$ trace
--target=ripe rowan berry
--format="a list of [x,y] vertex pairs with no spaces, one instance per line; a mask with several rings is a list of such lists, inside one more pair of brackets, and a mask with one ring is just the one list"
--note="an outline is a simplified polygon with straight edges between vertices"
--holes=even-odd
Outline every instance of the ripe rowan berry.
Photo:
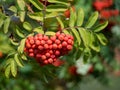
[[44,56],[43,54],[41,57],[42,60],[45,60],[46,58],[45,54]]
[[29,53],[30,58],[31,57],[34,57],[34,53]]
[[63,41],[62,44],[63,47],[67,46],[67,42],[65,41]]
[[53,49],[57,49],[57,44],[53,44],[52,47]]

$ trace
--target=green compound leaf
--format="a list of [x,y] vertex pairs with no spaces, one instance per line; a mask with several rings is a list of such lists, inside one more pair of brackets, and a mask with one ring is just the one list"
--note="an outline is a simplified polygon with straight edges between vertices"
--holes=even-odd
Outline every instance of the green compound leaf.
[[77,40],[79,46],[81,43],[81,41],[80,36],[76,29],[74,28],[72,28],[71,31],[74,35]]
[[8,65],[5,70],[5,75],[8,79],[10,75],[10,73],[11,67],[9,66],[11,65]]
[[34,28],[33,31],[39,33],[44,34],[44,32],[42,28],[43,27],[36,27],[38,28]]
[[53,3],[63,4],[68,6],[69,4],[67,0],[48,0],[48,2]]
[[11,72],[14,77],[16,77],[17,73],[17,69],[16,64],[14,60],[12,60],[10,64],[11,70]]
[[80,8],[77,13],[77,26],[82,26],[84,19],[84,12],[82,8]]
[[106,45],[108,41],[106,37],[101,33],[97,34],[96,35],[99,41],[102,45]]
[[76,11],[75,13],[71,7],[70,9],[70,13],[71,11],[70,16],[69,25],[70,27],[74,27],[76,22],[76,16],[77,18]]
[[25,42],[26,39],[22,39],[18,48],[18,52],[22,54],[24,50]]
[[52,36],[56,34],[56,33],[52,31],[49,31],[45,32],[45,36],[46,35]]
[[4,22],[4,33],[7,33],[8,31],[9,26],[10,24],[11,18],[9,17],[7,17]]
[[43,10],[44,6],[39,0],[29,0],[37,9],[42,10]]
[[14,60],[15,60],[18,66],[23,67],[21,60],[18,55],[19,54],[15,54],[14,56]]
[[32,29],[32,27],[30,23],[29,22],[25,22],[24,21],[23,26],[27,31],[31,31]]
[[99,32],[105,28],[108,24],[108,21],[105,21],[105,22],[98,25],[94,28],[93,29],[94,32]]
[[87,28],[91,28],[96,22],[98,18],[98,12],[97,11],[93,13],[88,20],[88,21],[85,26]]

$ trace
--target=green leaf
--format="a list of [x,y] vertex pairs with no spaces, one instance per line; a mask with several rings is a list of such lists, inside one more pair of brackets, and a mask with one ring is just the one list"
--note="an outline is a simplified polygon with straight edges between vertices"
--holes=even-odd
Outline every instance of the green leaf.
[[67,0],[48,0],[48,2],[53,3],[63,4],[68,6],[69,4]]
[[18,48],[18,52],[21,53],[23,53],[25,44],[26,39],[22,39]]
[[100,46],[97,40],[97,36],[96,38],[95,34],[91,33],[91,36],[90,41],[91,41],[89,45],[91,49],[92,49],[97,52],[101,51],[100,50]]
[[93,29],[94,32],[98,32],[102,30],[108,25],[108,21],[105,21],[105,22],[98,25]]
[[88,38],[87,32],[84,28],[78,28],[78,30],[83,41],[85,47],[88,47],[89,38],[88,40],[87,36]]
[[30,23],[26,22],[25,23],[24,21],[23,26],[27,31],[31,31],[32,29],[32,27]]
[[76,13],[76,11],[75,13],[71,7],[70,9],[70,13],[71,11],[70,16],[69,25],[70,27],[74,27],[76,22],[76,16],[77,18]]
[[21,11],[20,13],[19,11],[20,21],[23,22],[24,22],[25,16],[25,11]]
[[6,67],[5,71],[5,75],[8,79],[10,75],[11,66],[10,65]]
[[69,31],[64,29],[64,30],[61,31],[66,34],[70,34]]
[[0,20],[0,29],[4,23],[4,21],[1,17]]
[[39,0],[29,0],[37,9],[42,10],[43,10],[44,6]]
[[12,60],[10,65],[11,69],[11,72],[14,77],[16,77],[17,73],[17,69],[16,64],[14,60]]
[[23,0],[17,0],[17,3],[20,10],[19,13],[20,18],[21,22],[23,22],[25,18],[25,1]]
[[14,60],[15,60],[18,66],[23,67],[23,66],[19,57],[18,54],[15,54],[14,56]]
[[63,28],[64,30],[64,25],[61,19],[59,18],[61,17],[56,17],[57,20],[62,30]]
[[11,44],[17,46],[20,44],[18,42],[14,42],[11,38],[10,40]]
[[96,35],[99,41],[102,45],[106,45],[108,41],[106,37],[101,33],[97,34]]
[[10,6],[8,9],[13,12],[16,13],[17,13],[17,8],[14,6]]
[[29,13],[28,16],[33,19],[39,21],[43,21],[43,14],[41,12],[38,12],[34,13]]
[[83,24],[84,18],[84,12],[82,8],[80,8],[77,13],[77,26],[81,26]]
[[17,4],[20,10],[23,11],[25,10],[25,1],[23,0],[17,0]]
[[79,46],[81,43],[81,41],[80,36],[76,29],[74,28],[71,29],[72,32],[75,36],[77,40]]
[[11,18],[10,20],[10,16],[9,18],[8,16],[4,22],[4,33],[7,33],[8,31],[9,26]]
[[50,35],[51,36],[55,35],[55,32],[51,31],[47,31],[46,33],[45,31],[45,35]]
[[25,54],[22,54],[21,57],[23,60],[27,60],[27,58]]
[[51,5],[47,6],[47,7],[46,11],[49,12],[60,12],[61,11],[62,12],[66,10],[67,6],[58,4],[53,4],[55,5]]
[[44,32],[42,28],[43,27],[36,27],[38,28],[34,28],[33,31],[39,33],[44,34]]
[[6,18],[4,14],[0,12],[0,28],[1,28],[4,22],[5,18]]
[[85,26],[87,28],[91,28],[96,22],[98,18],[98,12],[97,11],[93,13],[88,20],[88,21]]
[[24,38],[25,37],[23,33],[21,32],[19,31],[21,31],[19,27],[16,26],[16,33],[20,38]]

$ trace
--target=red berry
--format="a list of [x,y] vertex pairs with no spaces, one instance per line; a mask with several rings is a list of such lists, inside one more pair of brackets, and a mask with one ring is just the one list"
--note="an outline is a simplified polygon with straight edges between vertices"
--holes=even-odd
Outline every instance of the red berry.
[[38,39],[41,40],[44,38],[41,36],[39,36]]
[[41,45],[44,45],[45,43],[45,41],[43,40],[41,40]]
[[35,48],[35,44],[33,44],[32,46],[33,50]]
[[51,58],[49,58],[48,61],[49,63],[53,63],[53,59]]
[[56,35],[58,38],[60,36],[60,32],[57,32]]
[[55,55],[59,56],[60,55],[60,51],[56,50],[58,51],[55,51]]
[[46,60],[45,59],[44,64],[48,64],[48,60]]
[[64,37],[65,37],[65,34],[63,33],[60,34]]
[[61,35],[57,38],[62,41],[63,39],[64,41],[64,36]]
[[66,47],[67,46],[67,42],[65,41],[63,41],[62,44],[63,47]]
[[49,48],[48,44],[44,44],[44,48],[47,49]]
[[55,55],[51,55],[51,58],[54,59],[55,57]]
[[48,44],[52,44],[52,40],[48,40],[47,43]]
[[30,40],[30,42],[29,40],[30,44],[34,44],[34,40]]
[[54,41],[56,40],[56,36],[54,36],[50,37],[51,40]]
[[30,36],[26,39],[31,40],[35,38],[32,36]]
[[26,43],[26,48],[31,48],[31,45],[28,43]]
[[43,46],[39,45],[38,48],[39,50],[43,50],[45,48]]
[[52,49],[53,46],[51,45],[49,45],[49,49]]
[[36,40],[35,44],[38,45],[40,45],[40,41],[38,40]]
[[58,49],[62,49],[62,45],[60,43],[58,46]]
[[61,41],[57,39],[55,42],[56,44],[60,44],[61,42]]
[[64,40],[67,41],[68,41],[68,37],[64,37]]
[[29,53],[30,58],[31,57],[34,57],[34,53]]
[[46,57],[50,57],[50,53],[46,53],[46,55],[45,53]]
[[68,50],[72,50],[72,46],[71,45],[67,45],[67,48]]
[[33,53],[33,49],[29,49],[29,52],[32,53]]
[[51,54],[53,54],[53,51],[51,50],[48,52]]
[[52,47],[53,49],[57,49],[57,44],[53,44]]
[[44,35],[43,38],[43,40],[48,40],[48,36]]
[[69,43],[67,44],[72,44],[72,40],[70,39],[69,38],[67,42]]
[[42,60],[45,60],[46,58],[45,54],[44,56],[43,54],[41,57]]
[[36,53],[36,58],[40,58],[41,56],[42,55],[38,53],[37,55]]

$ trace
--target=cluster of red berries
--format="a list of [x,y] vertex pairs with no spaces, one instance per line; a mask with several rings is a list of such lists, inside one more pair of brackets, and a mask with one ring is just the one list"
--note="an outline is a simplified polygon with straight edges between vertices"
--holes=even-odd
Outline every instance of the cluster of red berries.
[[120,15],[119,14],[119,10],[111,10],[111,6],[113,5],[113,0],[95,0],[95,2],[93,4],[94,8],[98,11],[100,12],[100,14],[101,18],[108,19],[111,17],[116,16]]
[[26,40],[25,47],[24,51],[31,57],[35,58],[37,61],[37,62],[41,64],[41,65],[52,64],[61,56],[66,55],[64,54],[68,54],[69,51],[72,50],[74,41],[74,39],[72,35],[65,34],[60,32],[58,32],[53,36],[49,37],[45,35],[41,34],[37,34],[34,36],[29,36]]

